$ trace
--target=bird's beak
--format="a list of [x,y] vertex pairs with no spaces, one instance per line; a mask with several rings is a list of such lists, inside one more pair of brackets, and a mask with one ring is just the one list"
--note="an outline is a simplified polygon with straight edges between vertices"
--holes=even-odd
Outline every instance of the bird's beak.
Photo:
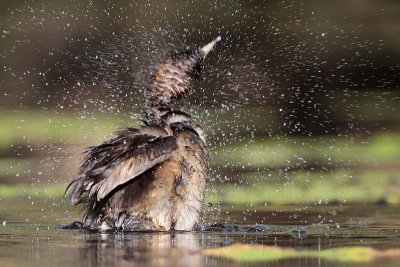
[[221,41],[221,36],[219,36],[216,38],[211,42],[206,45],[200,49],[201,53],[204,59],[206,57],[209,52],[213,49],[217,42]]

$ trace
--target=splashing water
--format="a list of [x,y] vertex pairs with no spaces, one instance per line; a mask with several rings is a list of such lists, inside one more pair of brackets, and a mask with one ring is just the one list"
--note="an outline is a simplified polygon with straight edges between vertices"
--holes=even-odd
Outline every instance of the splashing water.
[[[207,60],[208,67],[190,95],[184,99],[185,107],[207,130],[212,147],[211,158],[213,163],[210,180],[216,187],[210,185],[209,194],[220,198],[210,197],[214,205],[208,209],[216,212],[215,222],[222,212],[217,204],[222,201],[233,205],[246,204],[243,217],[256,210],[251,205],[268,204],[272,202],[297,203],[308,202],[301,207],[347,200],[366,201],[371,193],[376,201],[386,196],[384,187],[380,192],[370,188],[360,196],[354,197],[352,184],[358,182],[362,185],[383,179],[390,185],[397,185],[398,153],[393,149],[398,143],[399,70],[397,37],[392,30],[385,31],[374,28],[378,21],[398,21],[389,10],[398,8],[397,4],[385,0],[381,8],[368,1],[361,8],[350,0],[343,9],[338,3],[323,4],[312,2],[281,1],[276,3],[258,2],[221,1],[214,3],[203,1],[187,1],[183,3],[168,3],[153,1],[115,3],[111,1],[93,2],[70,1],[55,3],[29,1],[3,11],[0,54],[3,62],[1,102],[5,114],[14,114],[9,143],[4,144],[5,150],[13,159],[4,176],[35,185],[69,181],[73,174],[81,148],[102,141],[113,131],[125,126],[134,126],[141,117],[143,94],[153,68],[171,52],[203,44],[212,36],[222,35],[222,42],[214,56]],[[306,191],[319,191],[340,184],[341,193],[330,192],[304,197]],[[398,192],[389,192],[391,202],[398,202]],[[366,168],[376,174],[372,178],[365,172]],[[248,200],[249,191],[258,193]]]

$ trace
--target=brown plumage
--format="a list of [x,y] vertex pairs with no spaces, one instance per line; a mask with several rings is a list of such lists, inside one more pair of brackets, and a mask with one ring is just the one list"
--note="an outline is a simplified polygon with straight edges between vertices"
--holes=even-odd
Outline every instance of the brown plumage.
[[144,111],[148,120],[140,129],[129,128],[118,133],[115,138],[86,150],[86,156],[78,173],[67,189],[71,189],[71,203],[75,205],[82,204],[86,213],[83,222],[85,228],[94,230],[117,229],[128,231],[155,230],[159,231],[176,230],[193,230],[198,221],[204,195],[208,165],[208,155],[204,133],[199,125],[195,123],[189,115],[180,111],[173,110],[170,105],[171,101],[188,91],[194,78],[199,74],[205,57],[220,39],[219,37],[212,42],[200,49],[175,55],[159,66],[153,75],[145,97]]

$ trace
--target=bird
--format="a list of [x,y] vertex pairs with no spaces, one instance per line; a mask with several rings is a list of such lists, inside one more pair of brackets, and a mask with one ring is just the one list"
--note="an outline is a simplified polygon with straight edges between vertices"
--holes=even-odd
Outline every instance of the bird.
[[136,231],[168,231],[172,230],[191,231],[195,229],[198,223],[204,199],[209,163],[206,136],[200,125],[188,114],[172,107],[173,102],[192,88],[193,82],[200,74],[204,66],[204,59],[222,38],[220,36],[203,47],[174,53],[155,68],[144,94],[145,99],[143,109],[145,116],[143,123],[139,128],[130,128],[117,132],[113,138],[96,146],[87,147],[83,161],[76,175],[66,188],[66,192],[70,192],[70,200],[73,205],[82,205],[84,213],[82,225],[83,229],[105,231],[109,230]]

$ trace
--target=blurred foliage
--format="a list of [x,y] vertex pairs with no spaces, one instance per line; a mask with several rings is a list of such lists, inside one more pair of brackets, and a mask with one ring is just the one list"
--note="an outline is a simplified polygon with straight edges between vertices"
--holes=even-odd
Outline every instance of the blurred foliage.
[[[312,138],[299,136],[244,139],[238,142],[233,138],[225,138],[225,145],[212,147],[211,152],[212,167],[218,173],[227,174],[225,182],[221,183],[214,177],[210,178],[217,183],[211,184],[206,199],[214,204],[219,202],[235,204],[262,203],[286,204],[342,201],[353,202],[375,202],[382,199],[390,203],[400,203],[400,178],[397,166],[400,159],[400,135],[393,132],[382,132],[367,138],[358,138],[321,136]],[[34,148],[50,142],[58,142],[65,150],[68,143],[79,144],[82,151],[85,146],[95,144],[104,140],[115,130],[128,126],[138,125],[138,121],[125,116],[107,116],[100,114],[85,119],[70,113],[58,114],[48,111],[30,110],[28,111],[2,111],[3,115],[0,119],[1,132],[0,145],[4,151],[19,144]],[[34,183],[34,187],[28,184],[33,180],[25,180],[24,184],[9,183],[0,186],[0,195],[4,198],[32,195],[44,198],[50,194],[59,196],[64,193],[65,181],[72,178],[61,175],[56,184],[45,184],[48,179]],[[9,151],[9,156],[0,158],[0,177],[8,177],[24,175],[29,176],[46,151],[28,157],[12,157],[13,153]],[[228,114],[221,116],[210,115],[221,121],[217,134],[224,131],[229,132],[229,122],[233,117]],[[240,126],[244,129],[255,123],[253,120],[247,120]],[[45,168],[57,167],[55,162]],[[265,120],[256,114],[255,119]],[[67,160],[66,168],[72,169]],[[243,171],[232,175],[228,172]],[[59,167],[58,172],[65,173]],[[214,114],[211,110],[209,114]]]
[[124,116],[98,114],[93,118],[89,118],[75,114],[68,113],[64,114],[56,112],[35,110],[34,108],[27,110],[1,110],[0,113],[0,149],[8,149],[11,145],[26,144],[31,144],[34,146],[51,143],[70,143],[78,141],[83,143],[86,140],[95,140],[104,139],[106,135],[110,135],[114,131],[121,127],[121,129],[125,126],[135,126],[137,121]]
[[36,185],[28,185],[24,184],[14,185],[6,185],[0,184],[0,195],[2,199],[9,199],[21,197],[32,197],[41,198],[56,197],[60,197],[65,193],[66,184],[62,183],[63,184],[59,184],[43,185],[44,184]]
[[212,203],[216,203],[220,202],[228,204],[261,204],[265,203],[282,204],[318,203],[325,204],[340,202],[355,203],[353,202],[373,203],[383,199],[386,203],[396,204],[400,204],[400,176],[397,170],[389,171],[385,170],[377,171],[362,171],[358,172],[350,171],[336,170],[326,174],[318,172],[301,171],[285,174],[276,172],[272,172],[267,175],[262,175],[256,173],[243,176],[242,183],[231,183],[227,182],[216,186],[217,193],[209,192],[207,199]]
[[367,164],[387,163],[387,164],[400,162],[400,135],[395,133],[389,133],[379,133],[369,138],[362,138],[336,137],[326,136],[310,138],[304,137],[276,137],[275,139],[259,140],[246,140],[243,142],[235,142],[213,149],[213,160],[219,163],[229,163],[233,166],[272,167],[284,166],[289,162],[292,166],[310,163],[323,166],[337,166],[361,163]]

